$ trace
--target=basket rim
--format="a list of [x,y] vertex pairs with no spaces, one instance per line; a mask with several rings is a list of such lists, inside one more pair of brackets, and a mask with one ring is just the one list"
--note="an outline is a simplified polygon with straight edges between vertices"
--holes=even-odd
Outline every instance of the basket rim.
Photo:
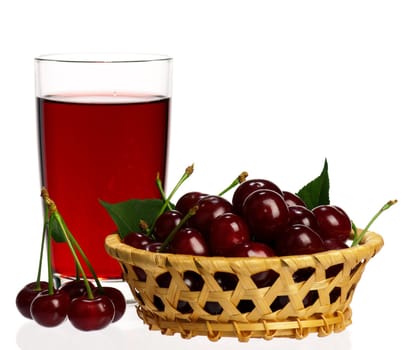
[[114,233],[105,237],[105,247],[108,254],[118,259],[120,258],[116,252],[121,252],[128,255],[133,259],[133,256],[147,257],[165,259],[195,259],[200,263],[204,261],[212,262],[224,259],[229,262],[232,261],[246,260],[250,262],[263,260],[271,262],[305,261],[309,258],[313,258],[321,260],[329,256],[336,254],[352,254],[357,251],[360,255],[363,252],[372,251],[372,257],[383,247],[384,241],[382,236],[372,231],[367,231],[359,245],[337,250],[329,250],[313,254],[295,255],[264,257],[237,257],[215,256],[198,256],[194,255],[178,254],[163,252],[161,253],[148,251],[130,246],[122,242],[118,233]]

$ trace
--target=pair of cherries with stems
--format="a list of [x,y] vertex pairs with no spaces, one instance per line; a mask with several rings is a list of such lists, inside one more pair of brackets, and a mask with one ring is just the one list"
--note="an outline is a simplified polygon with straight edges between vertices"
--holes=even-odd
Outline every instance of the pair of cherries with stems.
[[[45,205],[44,221],[37,277],[36,281],[28,284],[18,292],[16,299],[16,306],[24,317],[32,319],[42,326],[49,327],[57,326],[62,323],[68,318],[72,325],[80,330],[86,331],[99,330],[120,319],[125,312],[126,304],[124,296],[117,288],[102,286],[88,258],[75,238],[68,228],[55,203],[50,197],[46,188],[42,188],[41,194]],[[51,262],[51,242],[54,234],[59,235],[59,240],[67,244],[72,254],[79,276],[75,279],[64,284],[56,290],[53,283],[53,274]],[[48,281],[41,281],[41,271],[45,242],[47,247],[47,263]],[[80,255],[93,277],[96,285],[89,281],[79,259]]]

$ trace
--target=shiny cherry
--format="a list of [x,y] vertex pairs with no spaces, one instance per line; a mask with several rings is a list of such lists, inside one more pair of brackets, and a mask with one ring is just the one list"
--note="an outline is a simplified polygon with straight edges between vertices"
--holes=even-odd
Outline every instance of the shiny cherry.
[[22,315],[27,318],[31,319],[32,317],[30,311],[30,307],[33,300],[40,292],[48,289],[48,282],[40,281],[39,283],[39,287],[37,287],[37,282],[32,282],[24,286],[18,293],[15,300],[17,308]]
[[283,196],[285,201],[288,206],[294,206],[298,205],[306,207],[306,205],[302,199],[297,195],[291,192],[287,191],[283,191]]
[[324,244],[322,238],[313,230],[309,227],[304,225],[299,224],[297,225],[293,225],[289,227],[280,235],[277,238],[275,246],[275,251],[280,255],[295,255],[312,254],[320,252],[325,250]]
[[111,323],[114,317],[115,309],[113,302],[107,295],[100,295],[90,300],[87,296],[84,296],[74,299],[71,304],[68,313],[68,317],[73,326],[78,329],[85,331],[89,331],[103,329]]
[[199,200],[198,205],[198,209],[194,216],[189,219],[189,226],[192,226],[197,229],[203,234],[207,237],[209,233],[212,220],[221,215],[228,212],[232,212],[232,207],[231,203],[224,198],[220,196],[212,195],[208,195]]
[[243,206],[243,215],[245,219],[256,239],[256,240],[264,242],[272,242],[278,233],[283,231],[288,226],[289,216],[289,210],[282,196],[278,193],[272,190],[261,189],[253,192],[245,199]]
[[160,215],[157,219],[154,225],[153,231],[155,236],[158,241],[163,242],[168,236],[171,232],[181,221],[183,217],[182,213],[176,210],[169,210]]
[[39,324],[46,327],[54,327],[62,323],[66,318],[69,308],[71,300],[69,295],[64,291],[55,291],[54,294],[49,294],[47,290],[44,290],[37,295],[32,301],[30,310],[32,318]]
[[[266,244],[259,242],[255,242],[251,241],[235,246],[230,252],[230,257],[256,257],[260,258],[271,257],[276,256],[272,248]],[[272,285],[278,277],[278,275],[275,271],[271,270],[259,272],[251,276],[252,279],[258,288],[268,287]]]
[[236,189],[232,197],[233,211],[238,214],[242,214],[244,200],[253,192],[259,189],[269,189],[274,191],[282,195],[282,192],[278,186],[272,182],[268,180],[262,179],[252,179],[242,182]]
[[199,200],[207,196],[208,195],[200,192],[194,192],[196,191],[192,192],[189,192],[180,197],[176,203],[175,208],[178,211],[184,216],[188,213],[188,211],[196,205],[198,204]]
[[316,231],[318,227],[316,218],[312,211],[310,210],[306,207],[299,205],[293,205],[289,206],[289,225],[302,224],[311,228]]
[[208,241],[211,254],[223,256],[227,255],[234,246],[249,241],[250,237],[249,229],[243,218],[236,214],[230,213],[225,213],[213,219],[211,226]]
[[115,322],[119,320],[124,314],[126,310],[126,301],[124,296],[121,291],[113,287],[105,286],[104,287],[97,289],[95,293],[97,295],[104,295],[110,298],[113,303],[114,307],[114,316],[112,322]]
[[349,247],[346,243],[338,239],[330,238],[328,239],[322,240],[324,241],[324,245],[327,251],[328,250],[336,250],[345,249]]
[[[66,282],[62,285],[59,289],[66,292],[70,296],[71,300],[81,296],[87,295],[87,290],[85,285],[84,280],[80,279],[78,280],[74,280]],[[96,288],[93,283],[89,282],[90,285],[93,291]]]
[[352,228],[351,221],[348,215],[340,208],[336,206],[330,205],[320,205],[312,210],[317,220],[319,229],[318,230],[319,233],[324,240],[331,238],[337,239],[345,242],[349,238]]
[[138,232],[131,232],[126,235],[123,239],[123,243],[139,249],[145,249],[145,248],[148,244],[153,242],[153,240],[151,239],[146,235],[142,233]]
[[178,231],[170,243],[168,248],[168,252],[176,254],[180,254],[195,255],[205,256],[209,255],[209,250],[206,242],[202,234],[197,230],[193,228],[183,228]]

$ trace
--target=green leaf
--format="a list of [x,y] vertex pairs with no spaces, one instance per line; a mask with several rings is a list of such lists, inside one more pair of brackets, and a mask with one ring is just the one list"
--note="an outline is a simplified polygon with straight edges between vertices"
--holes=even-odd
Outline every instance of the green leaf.
[[312,209],[319,205],[330,204],[329,195],[329,183],[328,166],[327,159],[325,159],[323,169],[320,175],[307,184],[302,188],[298,191],[297,195],[303,200],[309,209]]
[[150,227],[156,219],[157,215],[163,204],[163,201],[159,199],[131,199],[126,201],[115,203],[113,204],[100,200],[100,202],[107,211],[116,225],[120,236],[122,239],[128,233],[139,230],[140,228],[139,224],[140,220],[144,220]]
[[66,242],[66,239],[63,231],[56,218],[56,213],[55,213],[51,215],[49,221],[49,228],[52,237],[54,241],[59,243]]

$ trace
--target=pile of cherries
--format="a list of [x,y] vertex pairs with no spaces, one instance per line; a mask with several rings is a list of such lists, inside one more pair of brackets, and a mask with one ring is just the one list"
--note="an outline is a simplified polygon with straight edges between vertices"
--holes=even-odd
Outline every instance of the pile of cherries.
[[66,282],[59,289],[55,289],[50,293],[48,287],[48,282],[42,281],[29,283],[22,289],[18,293],[16,299],[16,305],[21,314],[25,317],[34,320],[39,324],[46,327],[54,327],[62,323],[68,318],[73,325],[78,329],[86,331],[102,329],[110,324],[119,320],[125,312],[126,304],[123,294],[116,288],[104,286],[96,287],[90,282],[93,292],[93,298],[88,297],[85,285],[84,280],[79,279]]
[[340,249],[349,247],[346,243],[352,230],[351,220],[341,208],[333,205],[320,205],[310,210],[299,196],[287,191],[283,191],[273,182],[263,179],[255,179],[242,182],[234,191],[232,202],[219,195],[210,195],[199,192],[188,192],[178,199],[174,208],[159,215],[153,225],[151,235],[146,232],[131,232],[122,239],[125,243],[137,248],[151,251],[206,256],[249,257],[263,257],[311,254],[333,249]]
[[[120,319],[126,311],[126,302],[124,296],[117,288],[102,286],[90,262],[73,235],[68,229],[54,202],[50,198],[47,190],[43,187],[42,192],[46,210],[40,256],[36,281],[28,284],[19,291],[16,297],[16,307],[24,317],[35,320],[39,324],[46,327],[54,327],[60,325],[68,318],[72,325],[80,330],[86,331],[99,330]],[[76,269],[81,277],[65,283],[59,288],[55,288],[53,281],[53,275],[50,255],[53,232],[62,234],[64,238],[60,243],[68,245],[72,254]],[[42,259],[46,235],[47,237],[47,249],[48,281],[41,281],[41,275]],[[80,254],[94,278],[96,285],[89,281],[77,254]]]

